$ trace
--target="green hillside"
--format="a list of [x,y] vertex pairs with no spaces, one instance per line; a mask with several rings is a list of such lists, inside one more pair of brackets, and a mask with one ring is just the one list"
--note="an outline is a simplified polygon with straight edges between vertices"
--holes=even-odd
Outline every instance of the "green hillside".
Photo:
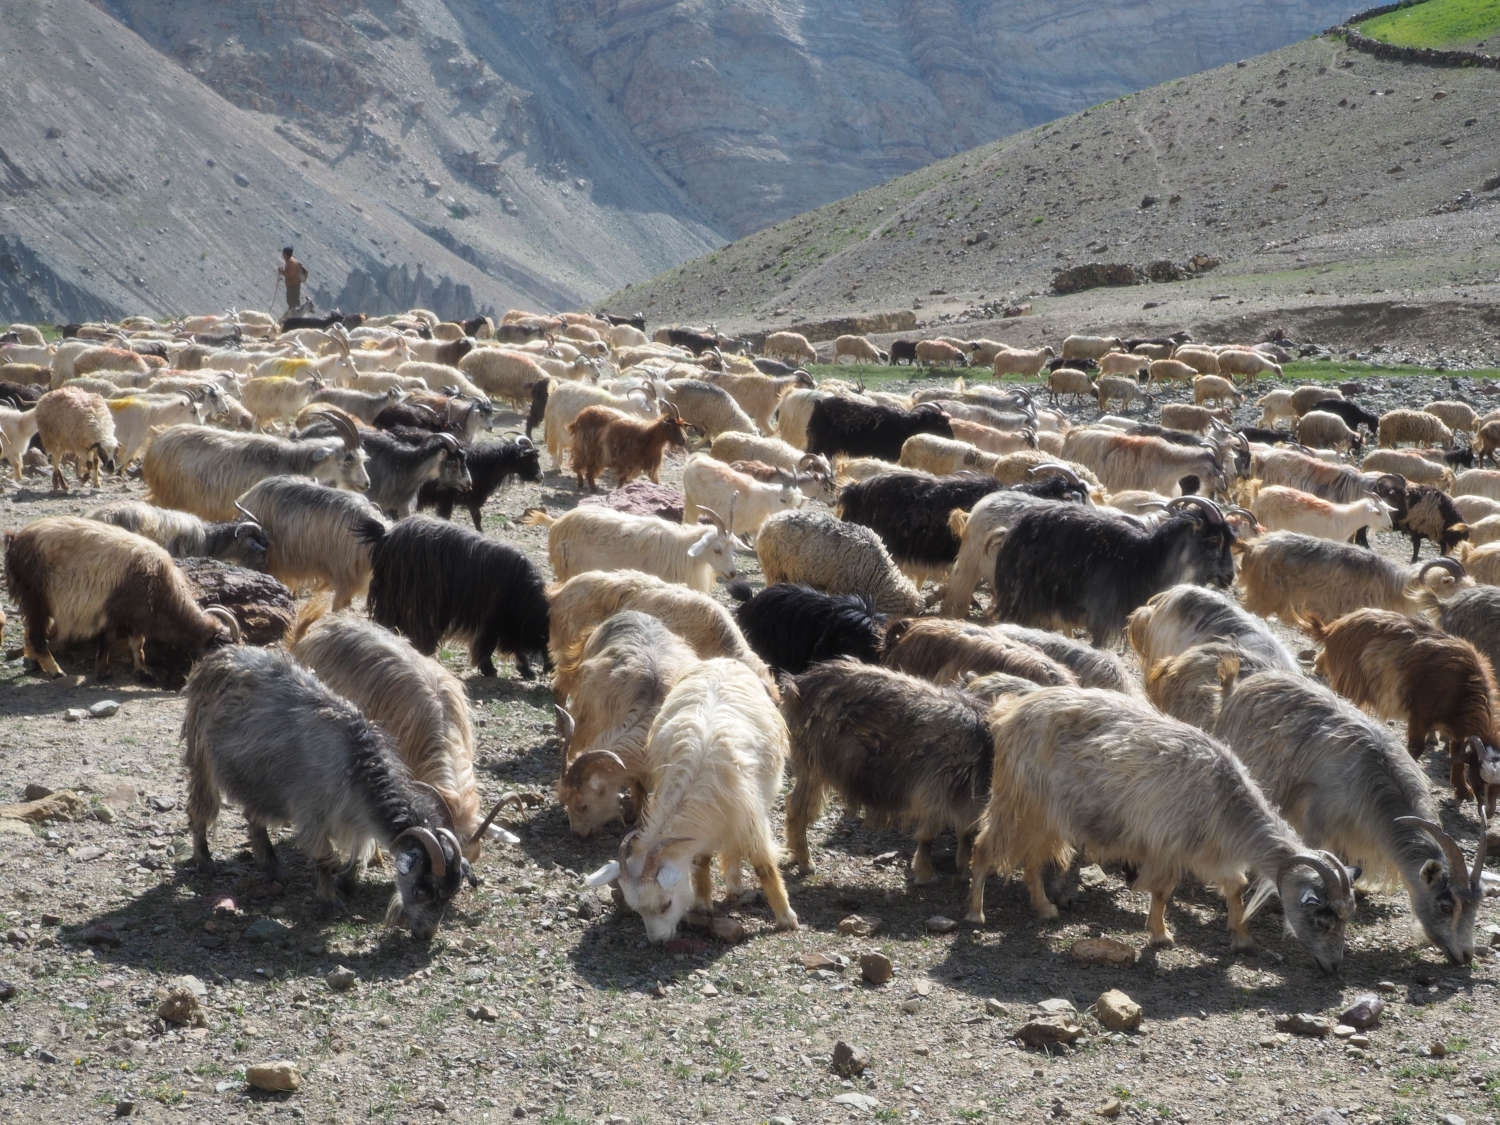
[[[1462,48],[1473,47],[1500,33],[1500,4],[1493,0],[1425,0],[1405,8],[1370,19],[1359,25],[1359,30],[1372,38],[1395,45],[1422,48]],[[1500,50],[1500,40],[1494,45]]]

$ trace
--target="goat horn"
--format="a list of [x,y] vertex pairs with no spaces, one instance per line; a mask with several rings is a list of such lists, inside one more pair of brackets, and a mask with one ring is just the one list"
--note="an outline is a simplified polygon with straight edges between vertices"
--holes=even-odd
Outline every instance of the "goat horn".
[[1456,578],[1462,578],[1467,576],[1466,570],[1457,560],[1447,556],[1441,556],[1425,563],[1418,572],[1418,579],[1422,580],[1430,569],[1437,568],[1446,570]]
[[641,829],[637,828],[627,833],[621,840],[618,851],[618,860],[622,869],[625,865],[631,848],[641,833]]
[[222,621],[226,626],[230,635],[232,643],[239,644],[243,638],[239,623],[232,612],[227,607],[217,604],[212,604],[203,609],[204,614]]
[[443,826],[456,833],[452,810],[443,794],[433,786],[427,783],[414,780],[413,785],[416,789],[429,795],[436,804]]
[[260,524],[258,518],[238,501],[234,501],[234,506],[247,520],[258,525]]
[[1326,858],[1339,878],[1339,881],[1345,895],[1352,900],[1354,893],[1352,882],[1347,869],[1340,859],[1333,852],[1321,849],[1319,854]]
[[1470,880],[1470,888],[1473,897],[1477,900],[1483,898],[1483,874],[1487,848],[1487,819],[1481,794],[1478,801],[1479,835]]
[[502,807],[508,804],[514,804],[518,807],[524,806],[524,801],[519,793],[512,792],[503,796],[498,800],[470,838],[470,842],[479,840],[487,831]]
[[[1420,828],[1428,833],[1441,848],[1448,862],[1450,879],[1456,882],[1458,873],[1466,873],[1467,867],[1463,853],[1456,841],[1435,822],[1417,816],[1403,816],[1395,819],[1394,824],[1407,824]],[[1481,854],[1483,847],[1483,835],[1481,835]]]
[[410,838],[418,842],[426,853],[433,869],[434,878],[440,883],[445,879],[447,871],[447,861],[437,836],[428,828],[421,826],[414,826],[401,831],[392,842],[393,849],[405,839]]
[[1298,865],[1305,865],[1312,868],[1321,878],[1330,896],[1345,897],[1345,887],[1348,881],[1347,872],[1343,871],[1342,864],[1334,856],[1332,865],[1326,857],[1331,853],[1314,854],[1309,852],[1296,853],[1284,862],[1278,875],[1278,881],[1291,868]]
[[449,433],[443,432],[435,435],[443,445],[451,451],[457,452],[462,448],[456,437]]
[[1227,509],[1228,514],[1237,515],[1250,521],[1253,527],[1258,524],[1258,519],[1252,511],[1242,506],[1234,505]]
[[678,843],[691,841],[693,837],[683,836],[669,838],[659,842],[651,849],[646,858],[640,877],[643,881],[655,875],[662,859],[662,853],[669,847]]
[[1055,461],[1041,463],[1031,467],[1027,471],[1027,475],[1031,476],[1046,470],[1056,470],[1063,474],[1070,484],[1082,485],[1083,481],[1070,466]]
[[613,751],[600,749],[587,751],[576,758],[569,764],[563,775],[563,784],[571,786],[578,786],[603,767],[608,766],[623,774],[628,770],[621,757]]
[[1397,488],[1405,489],[1408,483],[1405,477],[1399,474],[1393,473],[1383,473],[1378,476],[1375,482],[1377,485],[1385,483]]
[[576,729],[576,722],[569,712],[559,704],[554,704],[555,716],[559,735],[565,747],[571,739]]
[[727,532],[727,527],[725,519],[711,508],[700,506],[699,511],[700,511],[699,522],[703,522],[706,519],[714,524],[720,532]]
[[1186,507],[1195,507],[1212,523],[1219,525],[1224,525],[1224,514],[1217,504],[1205,497],[1194,495],[1176,497],[1168,502],[1168,511],[1179,511]]

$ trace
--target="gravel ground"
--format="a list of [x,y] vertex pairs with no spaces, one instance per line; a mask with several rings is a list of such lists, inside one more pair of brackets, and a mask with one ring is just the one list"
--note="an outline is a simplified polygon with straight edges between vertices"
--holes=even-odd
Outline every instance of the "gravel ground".
[[[373,869],[346,912],[328,912],[312,898],[309,866],[289,847],[287,886],[266,884],[250,861],[242,818],[227,810],[215,834],[221,873],[204,879],[191,869],[178,736],[182,707],[175,693],[72,675],[55,684],[22,674],[18,660],[0,666],[0,801],[20,801],[28,785],[79,793],[78,817],[33,825],[0,819],[11,858],[1,889],[0,1093],[18,1120],[85,1121],[129,1113],[147,1120],[454,1120],[639,1121],[1046,1120],[1114,1114],[1133,1121],[1494,1122],[1500,1114],[1500,1034],[1495,956],[1460,970],[1421,943],[1402,893],[1362,894],[1341,978],[1325,978],[1286,934],[1274,904],[1251,925],[1263,949],[1251,957],[1231,957],[1217,894],[1185,885],[1172,906],[1175,948],[1145,949],[1145,898],[1089,867],[1079,903],[1055,923],[1039,923],[1017,882],[992,883],[986,928],[948,923],[965,912],[961,884],[908,885],[906,837],[866,829],[835,805],[814,830],[818,874],[788,881],[802,930],[778,935],[763,900],[719,906],[746,931],[738,942],[688,930],[669,948],[647,946],[640,921],[580,881],[613,851],[613,837],[576,841],[549,790],[559,765],[547,687],[469,674],[460,651],[443,653],[472,694],[482,790],[535,793],[537,804],[505,818],[522,843],[486,851],[481,888],[461,894],[436,940],[426,947],[380,925],[390,874]],[[545,560],[540,530],[513,524],[528,505],[571,506],[572,481],[554,476],[492,498],[485,527]],[[1300,1011],[1332,1018],[1370,991],[1388,1004],[1365,1045],[1278,1031],[1277,1020]],[[86,490],[55,499],[40,476],[5,492],[3,525],[12,529],[40,515],[82,511],[105,497]],[[1049,1052],[1020,1046],[1014,1033],[1049,998],[1074,1005],[1084,1037]],[[1108,1032],[1088,1010],[1108,988],[1125,991],[1145,1012],[1137,1032]],[[277,1060],[295,1063],[302,1083],[294,1094],[249,1089],[246,1068]],[[1377,391],[1379,406],[1450,395],[1448,379],[1406,380]],[[1079,964],[1069,947],[1088,936],[1126,943],[1131,964]],[[1468,848],[1478,828],[1472,810],[1444,806],[1444,822]],[[121,703],[117,715],[69,724],[64,711],[108,699]],[[888,957],[894,976],[882,985],[862,979],[863,955]],[[1500,941],[1493,904],[1480,919],[1481,943]],[[839,1075],[830,1061],[842,1040],[859,1056]],[[1406,540],[1384,534],[1378,549],[1404,561]],[[106,486],[106,497],[142,495],[138,481]],[[179,1000],[157,1014],[171,988],[187,988],[200,1004]],[[1428,760],[1428,775],[1440,791],[1447,767]],[[21,644],[14,604],[5,644]]]

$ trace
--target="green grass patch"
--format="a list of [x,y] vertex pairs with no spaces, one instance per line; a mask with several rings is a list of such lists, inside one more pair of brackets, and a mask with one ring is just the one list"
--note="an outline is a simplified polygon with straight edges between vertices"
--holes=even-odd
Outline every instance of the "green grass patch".
[[1500,30],[1500,6],[1492,0],[1423,0],[1396,11],[1372,18],[1358,25],[1358,30],[1371,38],[1398,46],[1420,48],[1442,48],[1473,43]]

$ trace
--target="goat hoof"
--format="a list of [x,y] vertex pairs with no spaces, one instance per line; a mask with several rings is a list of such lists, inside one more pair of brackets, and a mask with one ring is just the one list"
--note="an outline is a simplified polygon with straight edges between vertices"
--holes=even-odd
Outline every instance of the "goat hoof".
[[1149,945],[1156,948],[1163,948],[1175,946],[1175,937],[1170,930],[1166,930],[1159,934],[1151,935]]
[[493,678],[498,674],[493,664],[480,664],[478,668],[481,675],[488,678]]

